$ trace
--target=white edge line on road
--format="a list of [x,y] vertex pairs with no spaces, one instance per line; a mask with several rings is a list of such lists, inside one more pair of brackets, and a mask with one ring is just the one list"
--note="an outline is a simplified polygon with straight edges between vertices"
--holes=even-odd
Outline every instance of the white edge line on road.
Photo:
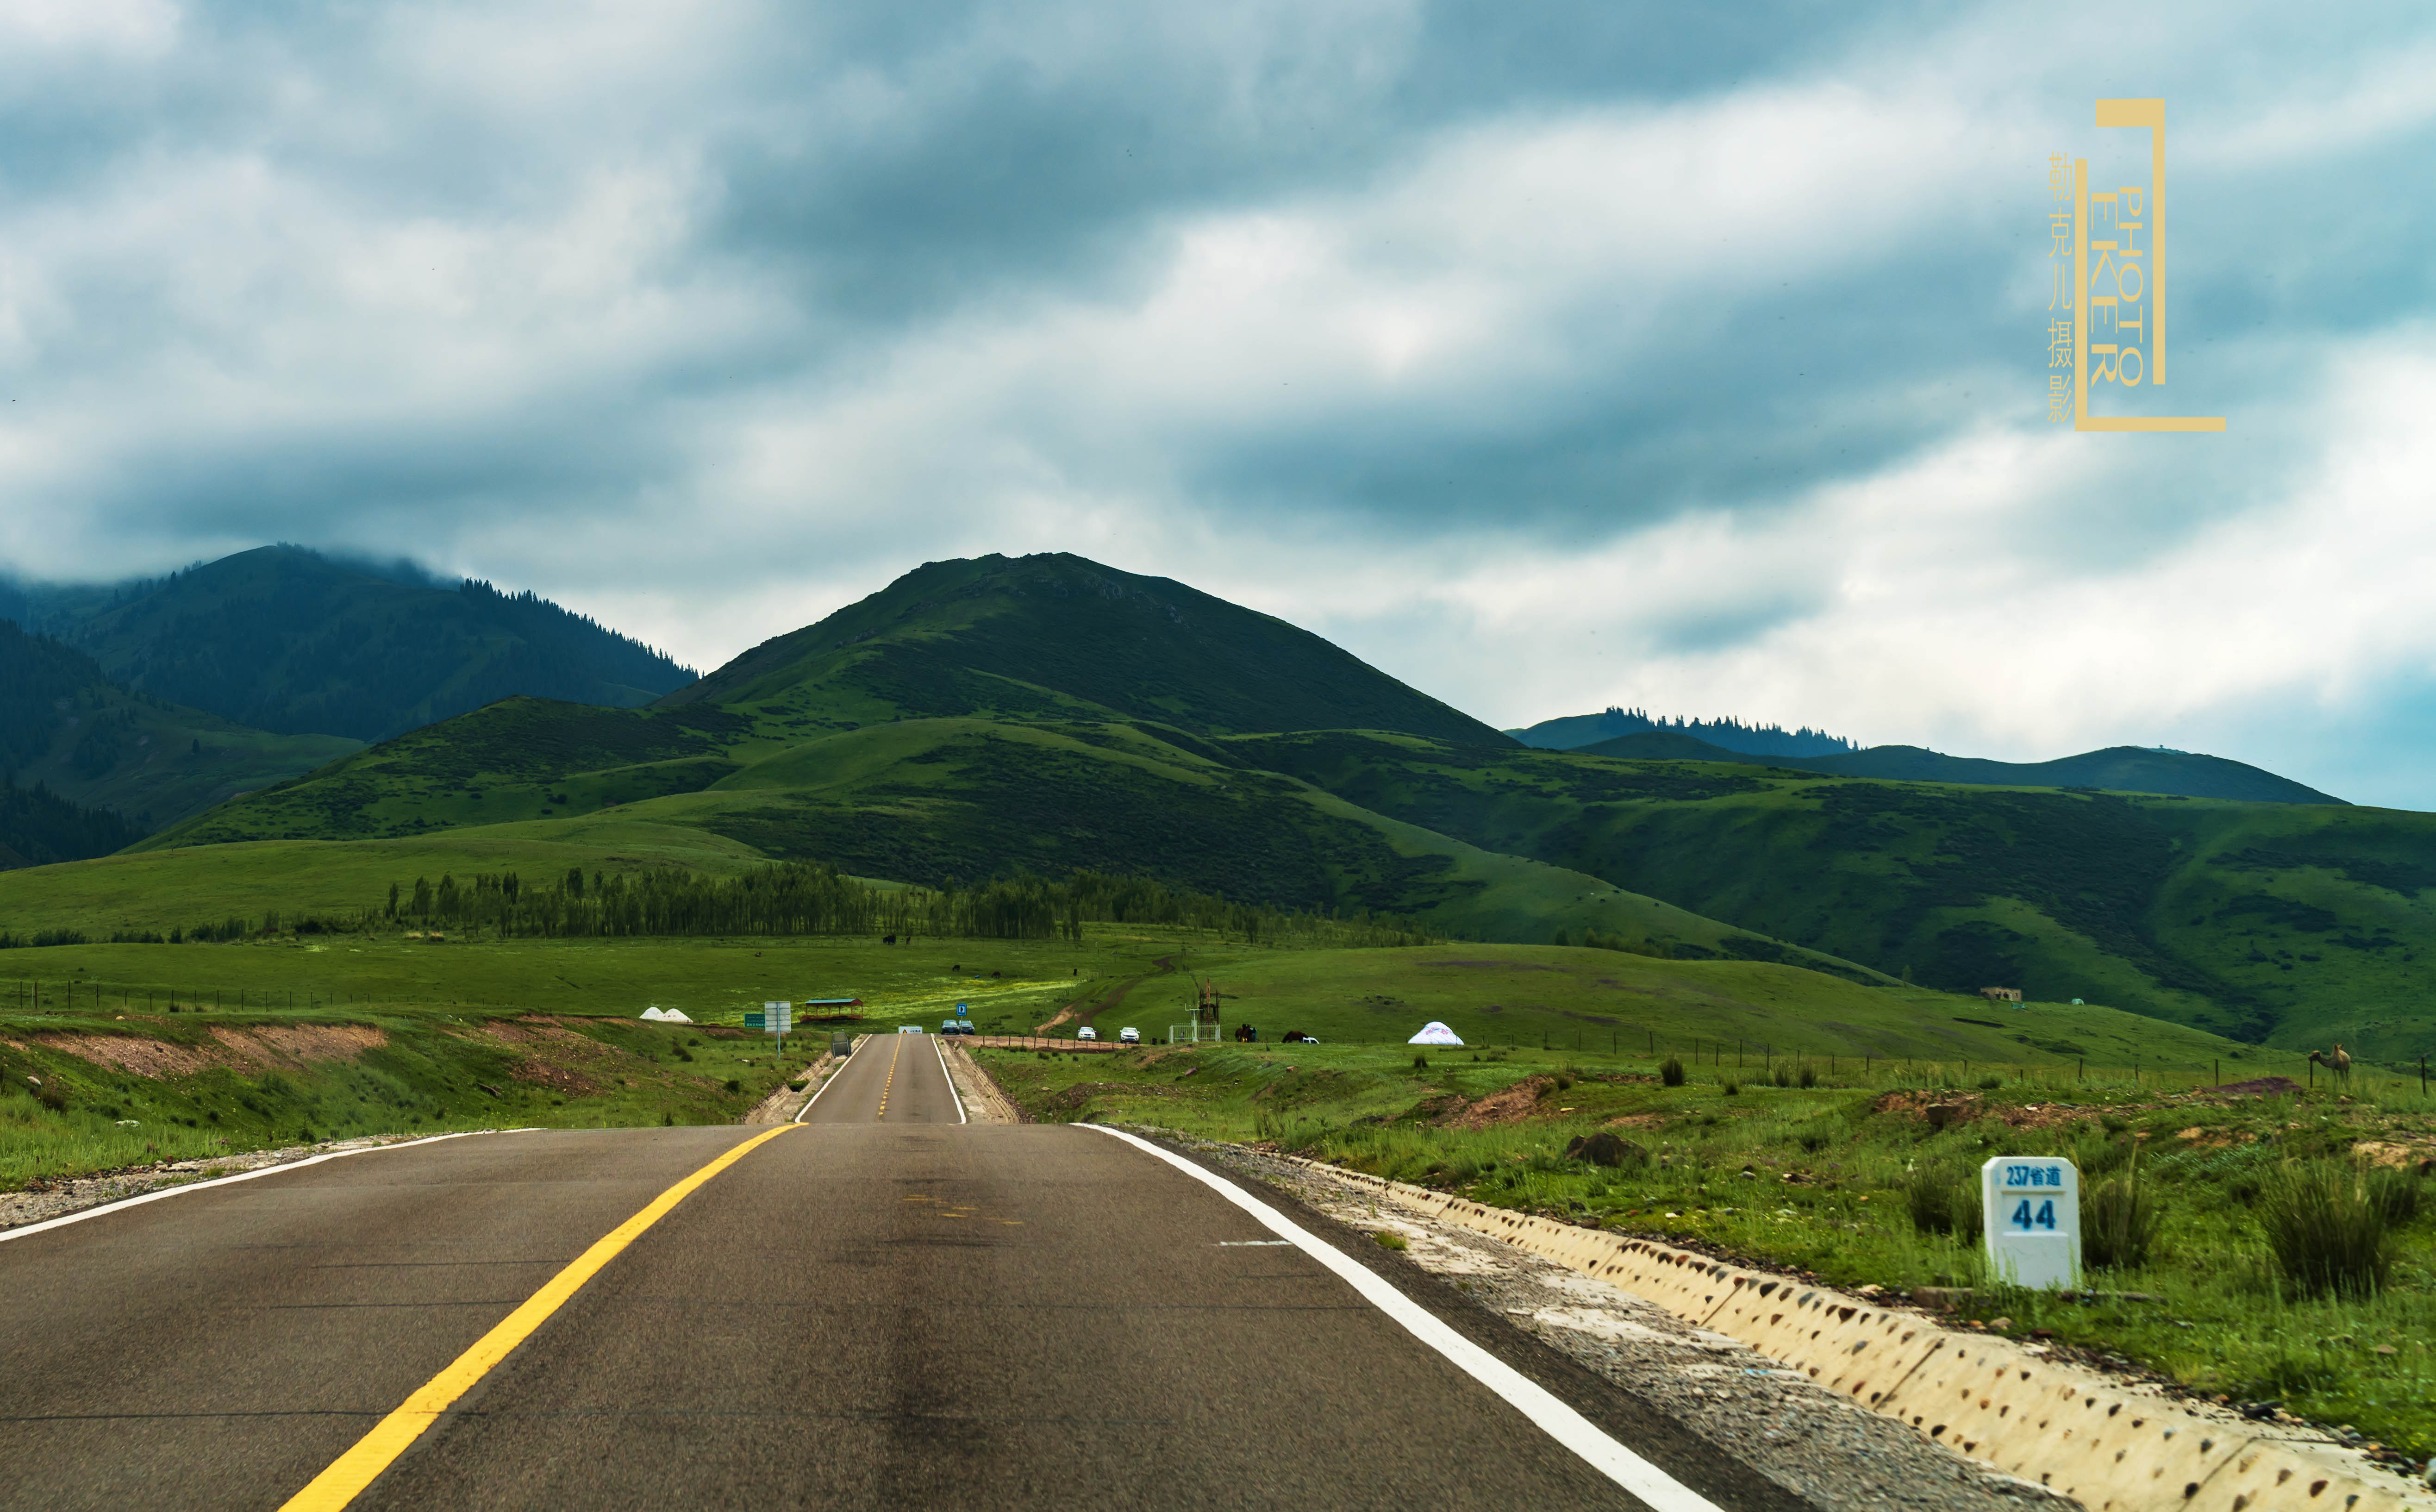
[[1213,1190],[1342,1278],[1401,1327],[1512,1405],[1537,1426],[1657,1512],[1721,1512],[1714,1505],[1629,1450],[1540,1386],[1466,1338],[1383,1279],[1311,1234],[1244,1190],[1140,1137],[1103,1125],[1085,1125],[1125,1141],[1172,1165]]
[[[851,1061],[852,1054],[859,1052],[859,1046],[850,1046],[847,1058],[840,1062],[819,1087],[815,1089],[799,1112],[791,1121],[801,1123],[812,1106],[841,1077],[846,1064]],[[858,1036],[861,1039],[869,1039],[870,1035]]]
[[230,1175],[178,1185],[108,1203],[67,1215],[0,1232],[0,1243],[158,1201],[200,1190],[290,1172],[327,1161],[359,1155],[409,1148],[444,1140],[496,1133],[538,1132],[534,1129],[465,1131],[352,1150],[337,1151],[295,1161],[274,1164]]
[[951,1097],[959,1112],[959,1124],[969,1122],[965,1107],[955,1087],[951,1071],[946,1065],[944,1057],[944,1036],[933,1036],[934,1050],[938,1055],[943,1077],[949,1086]]

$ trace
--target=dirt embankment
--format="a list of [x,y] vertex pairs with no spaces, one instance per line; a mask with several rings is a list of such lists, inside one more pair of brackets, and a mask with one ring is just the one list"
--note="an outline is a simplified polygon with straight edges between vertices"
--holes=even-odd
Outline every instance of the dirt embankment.
[[1554,1077],[1536,1073],[1502,1090],[1468,1104],[1459,1101],[1443,1110],[1433,1121],[1436,1127],[1476,1131],[1521,1121],[1536,1113],[1540,1097],[1555,1085]]
[[388,1043],[386,1032],[370,1025],[290,1025],[213,1026],[209,1044],[186,1044],[132,1034],[51,1033],[30,1036],[37,1044],[123,1073],[159,1079],[194,1075],[215,1069],[244,1070],[278,1069],[308,1062],[350,1059]]

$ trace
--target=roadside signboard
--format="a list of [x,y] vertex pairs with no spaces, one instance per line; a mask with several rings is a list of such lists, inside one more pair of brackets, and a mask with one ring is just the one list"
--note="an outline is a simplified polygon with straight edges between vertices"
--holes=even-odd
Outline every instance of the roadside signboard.
[[784,1054],[784,1035],[792,1030],[792,1005],[787,1001],[764,1002],[761,1026],[768,1033],[778,1036],[778,1051]]
[[2074,1163],[2062,1157],[2001,1156],[1986,1160],[1982,1172],[1983,1232],[1992,1272],[2003,1280],[2027,1288],[2068,1289],[2079,1285],[2081,1249],[2079,1208],[2079,1176]]

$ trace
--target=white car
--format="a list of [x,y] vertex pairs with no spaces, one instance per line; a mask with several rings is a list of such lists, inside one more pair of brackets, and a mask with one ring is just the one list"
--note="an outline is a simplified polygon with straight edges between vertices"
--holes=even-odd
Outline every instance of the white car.
[[1130,1044],[1138,1044],[1141,1041],[1138,1028],[1129,1026],[1122,1028],[1120,1032],[1120,1042]]
[[1088,1024],[1077,1029],[1075,1037],[1079,1040],[1097,1040],[1096,1030]]

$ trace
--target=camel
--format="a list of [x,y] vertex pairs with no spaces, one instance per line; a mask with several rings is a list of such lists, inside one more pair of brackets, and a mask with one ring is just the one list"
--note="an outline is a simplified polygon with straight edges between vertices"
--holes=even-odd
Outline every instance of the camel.
[[2323,1065],[2327,1067],[2340,1085],[2347,1086],[2351,1059],[2340,1042],[2336,1042],[2330,1054],[2324,1054],[2316,1051],[2309,1051],[2308,1060],[2313,1066]]

